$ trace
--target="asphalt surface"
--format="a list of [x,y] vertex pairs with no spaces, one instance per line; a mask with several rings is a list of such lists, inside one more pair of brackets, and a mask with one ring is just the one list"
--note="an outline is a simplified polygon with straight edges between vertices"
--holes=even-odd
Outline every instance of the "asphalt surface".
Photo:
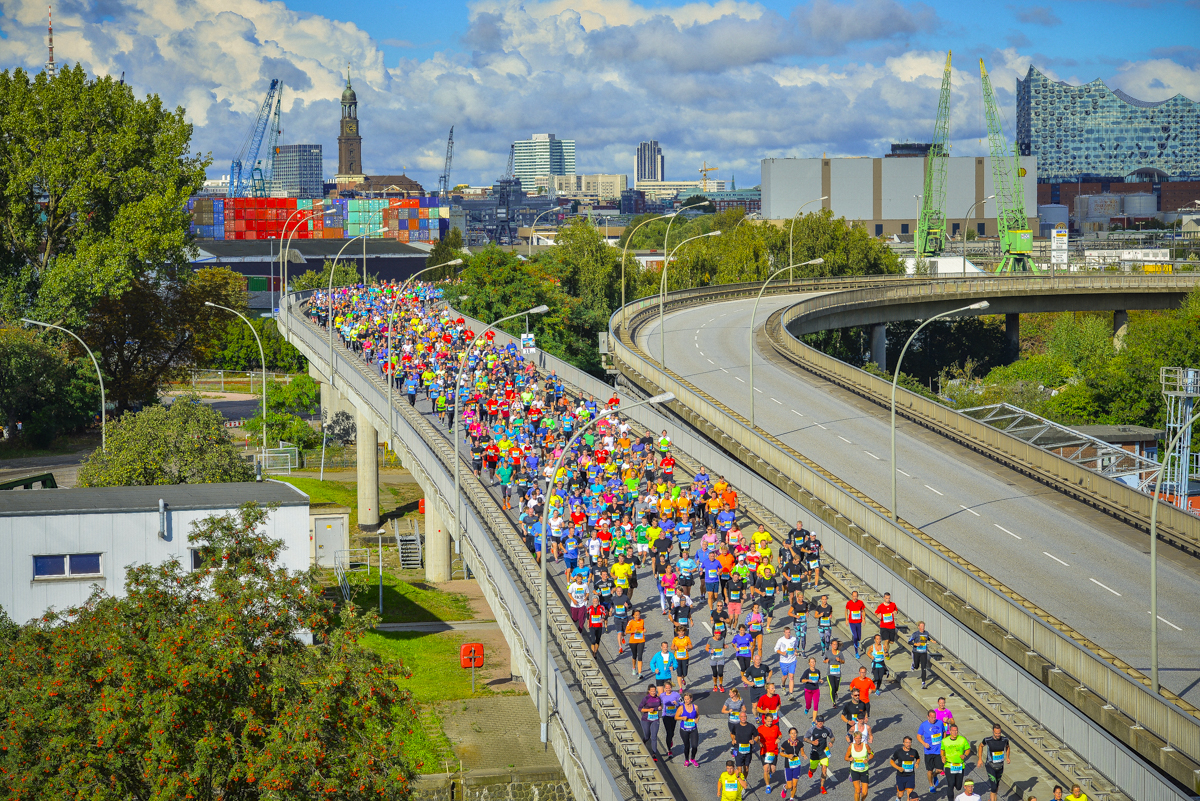
[[[1038,605],[1143,672],[1150,673],[1149,541],[1146,535],[903,419],[897,421],[898,505],[901,515]],[[748,387],[749,321],[753,301],[739,300],[687,309],[665,315],[667,366],[740,414],[749,414],[750,395],[754,394],[757,425],[886,506],[891,505],[889,412],[794,366],[778,366],[760,351],[755,358],[755,392]],[[1200,618],[1200,561],[1165,546],[1159,549],[1159,648],[1161,684],[1195,704],[1200,704],[1200,648],[1195,639]],[[760,303],[755,322],[759,328],[773,311],[797,302],[803,295],[767,297]],[[654,359],[661,358],[657,319],[639,331],[640,346]]]

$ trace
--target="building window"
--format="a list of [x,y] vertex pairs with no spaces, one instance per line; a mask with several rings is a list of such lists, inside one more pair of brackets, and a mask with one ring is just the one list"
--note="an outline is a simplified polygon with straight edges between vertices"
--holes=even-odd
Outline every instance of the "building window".
[[875,224],[875,236],[883,236],[883,224]]
[[981,222],[982,223],[977,223],[977,234],[980,236],[984,236],[986,231],[986,224]]
[[960,223],[953,223],[952,236],[957,235],[960,229]]
[[905,223],[901,223],[901,234],[909,234],[909,224]]
[[40,555],[33,556],[34,579],[62,578],[92,576],[98,576],[102,574],[100,553],[81,553],[77,554]]
[[204,568],[202,557],[197,549],[189,549],[191,566],[191,571],[198,571]]

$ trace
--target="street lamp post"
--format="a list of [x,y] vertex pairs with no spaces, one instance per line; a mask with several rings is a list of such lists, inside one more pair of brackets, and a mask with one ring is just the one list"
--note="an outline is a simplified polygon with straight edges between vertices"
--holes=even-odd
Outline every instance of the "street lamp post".
[[979,204],[995,198],[994,194],[973,203],[964,216],[963,221],[963,237],[962,246],[963,268],[963,273],[965,274],[967,222],[967,220]]
[[[551,501],[558,475],[564,461],[571,452],[573,447],[586,431],[603,418],[616,414],[621,409],[610,409],[602,412],[579,428],[568,441],[554,464],[549,477],[541,524],[540,579],[540,666],[539,710],[541,726],[541,743],[548,743],[549,706],[548,601],[548,582],[547,569],[549,533],[548,524]],[[640,406],[670,402],[676,397],[672,392],[666,392],[624,407],[625,411]]]
[[981,301],[970,305],[940,313],[931,317],[920,324],[909,337],[902,349],[894,369],[891,397],[891,485],[892,489],[891,510],[891,516],[894,523],[898,520],[897,508],[896,451],[896,393],[901,364],[904,356],[909,346],[920,330],[930,323],[940,318],[972,310],[980,310],[987,309],[990,305],[988,301]]
[[[327,292],[328,310],[327,314],[328,348],[329,384],[332,391],[336,371],[333,356],[333,341],[332,337],[334,325],[332,291],[336,269],[342,254],[348,246],[358,239],[366,237],[373,233],[382,233],[387,228],[382,228],[375,231],[357,236],[347,241],[340,249],[331,265],[329,284]],[[323,480],[327,440],[328,421],[323,421],[322,430],[322,453],[320,475],[320,480]]]
[[668,251],[669,243],[669,233],[675,219],[687,209],[696,207],[705,204],[701,203],[694,203],[687,206],[681,206],[681,208],[671,213],[663,216],[670,219],[664,238],[663,250],[665,254]]
[[57,325],[34,320],[27,318],[21,318],[22,322],[32,324],[65,332],[77,340],[89,355],[97,372],[99,381],[101,398],[100,414],[102,433],[102,451],[106,451],[106,403],[103,377],[93,352],[79,336],[67,329]]
[[251,330],[259,346],[262,371],[262,393],[263,441],[262,468],[266,470],[267,434],[267,388],[265,355],[260,336],[246,317],[234,309],[206,301],[204,305],[233,313],[244,321]]
[[386,356],[388,391],[388,448],[392,448],[393,424],[393,387],[395,378],[394,373],[395,365],[393,361],[392,336],[395,324],[393,318],[395,314],[395,306],[399,298],[403,296],[409,284],[419,275],[443,267],[463,264],[460,258],[443,263],[427,267],[414,273],[406,279],[399,289],[393,296],[387,318],[388,332]]
[[[806,206],[816,202],[820,202],[828,199],[828,196],[822,196],[820,198],[808,201],[801,205],[792,219],[789,228],[789,256],[788,260],[790,265],[794,261],[793,244],[794,225],[801,212]],[[794,274],[789,274],[789,281],[794,280]]]
[[[453,538],[457,541],[461,533],[459,510],[461,504],[460,493],[461,460],[458,450],[457,432],[459,420],[458,415],[461,376],[468,357],[476,343],[483,338],[481,331],[481,336],[477,337],[464,348],[457,371],[453,388],[453,405],[451,409],[453,423],[449,431],[454,472]],[[549,311],[548,305],[540,305],[531,309],[501,318],[487,327],[496,328],[502,323],[529,314],[543,314]]]
[[532,258],[532,245],[535,234],[537,221],[543,216],[559,210],[557,207],[553,207],[541,213],[535,217],[531,226],[531,230],[527,254],[530,259]]
[[718,235],[722,232],[718,229],[683,240],[672,251],[664,262],[661,280],[660,295],[660,317],[659,321],[660,333],[660,362],[665,370],[664,304],[667,272],[670,261],[678,249],[689,242],[700,238]]
[[675,211],[670,213],[649,218],[636,226],[633,229],[626,238],[626,243],[623,249],[621,265],[621,296],[622,318],[622,325],[624,325],[624,308],[626,304],[626,279],[625,275],[627,254],[633,235],[642,226],[659,219],[668,218],[672,218],[677,215]]
[[[294,237],[301,223],[308,221],[317,216],[327,216],[334,213],[333,208],[325,211],[314,210],[298,209],[288,217],[283,227],[285,234],[284,245],[281,250],[280,257],[281,295],[286,289],[287,284],[286,275],[290,242]],[[295,215],[305,211],[309,212],[308,218],[302,220],[293,227],[291,234],[286,234],[288,224]]]
[[[1151,626],[1151,690],[1156,694],[1160,694],[1158,647],[1157,539],[1157,512],[1163,475],[1171,455],[1174,451],[1179,439],[1186,434],[1190,436],[1192,425],[1200,416],[1200,411],[1190,417],[1178,430],[1165,451],[1162,465],[1156,472],[1150,519],[1150,564]],[[1176,498],[1187,489],[1175,486]]]
[[777,276],[785,270],[790,270],[795,266],[804,266],[822,264],[824,258],[819,258],[797,265],[791,265],[778,269],[767,278],[759,292],[755,302],[750,320],[749,345],[749,371],[750,403],[749,422],[751,429],[755,427],[754,415],[754,323],[759,302],[768,284]]

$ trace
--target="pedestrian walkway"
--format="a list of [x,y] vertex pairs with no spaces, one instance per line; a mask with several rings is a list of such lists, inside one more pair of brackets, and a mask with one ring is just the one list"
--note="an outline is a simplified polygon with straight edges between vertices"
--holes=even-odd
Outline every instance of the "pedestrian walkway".
[[439,621],[408,623],[381,623],[376,626],[376,630],[395,632],[401,631],[433,633],[451,631],[466,631],[498,629],[498,623],[494,620],[469,620],[465,621]]

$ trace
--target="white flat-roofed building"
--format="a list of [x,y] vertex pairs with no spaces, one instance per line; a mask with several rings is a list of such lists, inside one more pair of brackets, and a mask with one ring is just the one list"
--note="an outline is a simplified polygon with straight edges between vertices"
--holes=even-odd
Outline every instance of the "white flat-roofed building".
[[[211,515],[236,514],[241,504],[278,505],[265,522],[266,534],[285,543],[280,563],[290,570],[305,571],[314,560],[308,496],[288,484],[269,480],[261,482],[132,487],[20,490],[0,491],[0,606],[19,624],[42,616],[51,607],[59,610],[85,603],[95,584],[112,596],[123,595],[127,567],[134,564],[161,564],[175,558],[189,571],[199,566],[188,542],[193,523]],[[165,502],[161,516],[159,500]]]

